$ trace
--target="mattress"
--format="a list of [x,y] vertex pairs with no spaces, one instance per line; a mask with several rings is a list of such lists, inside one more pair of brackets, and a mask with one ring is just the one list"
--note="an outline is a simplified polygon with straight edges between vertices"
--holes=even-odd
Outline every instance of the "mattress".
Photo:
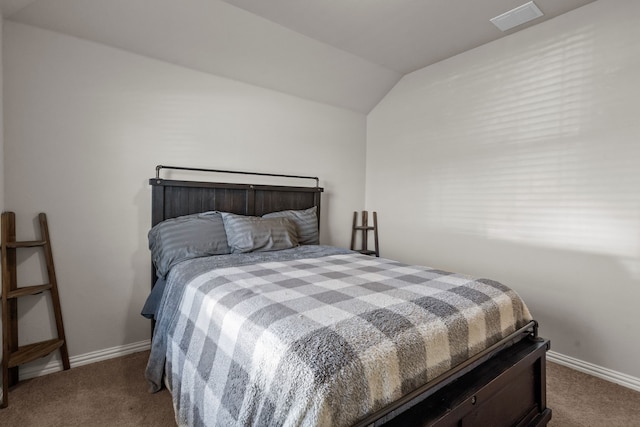
[[525,304],[513,290],[497,282],[420,266],[414,266],[325,246],[305,246],[271,253],[219,256],[195,259],[178,264],[169,274],[158,312],[158,319],[146,375],[152,390],[160,389],[164,372],[171,389],[178,424],[195,426],[270,425],[348,426],[405,395],[499,341],[530,321],[531,316]]

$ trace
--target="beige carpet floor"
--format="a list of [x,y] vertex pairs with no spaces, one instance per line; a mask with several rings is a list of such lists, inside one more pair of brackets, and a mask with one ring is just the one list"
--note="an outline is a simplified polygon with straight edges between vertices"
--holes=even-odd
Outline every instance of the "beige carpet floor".
[[[12,388],[9,394],[9,407],[0,411],[0,426],[40,427],[57,426],[175,426],[171,397],[166,390],[153,394],[148,393],[143,373],[149,352],[142,352],[24,381]],[[550,427],[640,427],[640,393],[625,388],[556,364],[548,363],[547,405],[554,411]]]
[[9,391],[9,407],[0,410],[0,426],[40,427],[67,426],[175,426],[171,397],[167,389],[154,394],[148,393],[144,375],[148,352],[141,352],[23,381]]
[[547,405],[554,411],[549,427],[640,427],[640,393],[607,381],[552,363],[547,363]]

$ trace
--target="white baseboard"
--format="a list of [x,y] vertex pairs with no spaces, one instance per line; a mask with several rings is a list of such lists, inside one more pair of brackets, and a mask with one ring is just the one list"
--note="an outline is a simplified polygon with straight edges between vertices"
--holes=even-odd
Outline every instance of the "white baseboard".
[[623,386],[636,391],[640,391],[640,378],[638,378],[584,361],[552,351],[547,351],[547,360],[573,369]]
[[[576,370],[623,386],[636,391],[640,391],[640,378],[638,378],[568,356],[552,351],[547,351],[547,360]],[[93,363],[150,349],[150,340],[145,340],[139,342],[110,348],[70,357],[70,361],[71,367],[75,367]],[[57,360],[50,362],[43,366],[27,367],[20,371],[20,379],[26,379],[48,374],[62,370],[61,362]],[[2,393],[0,389],[0,400]]]
[[[130,344],[105,349],[70,357],[69,361],[72,368],[101,361],[134,353],[150,349],[150,340],[146,340]],[[42,366],[26,367],[20,370],[20,379],[28,379],[48,374],[62,370],[62,363],[58,360],[53,360]]]

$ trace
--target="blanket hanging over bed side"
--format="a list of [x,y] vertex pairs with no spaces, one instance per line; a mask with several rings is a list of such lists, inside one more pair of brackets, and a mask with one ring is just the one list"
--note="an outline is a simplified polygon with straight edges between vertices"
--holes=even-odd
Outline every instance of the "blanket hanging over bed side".
[[177,266],[189,271],[190,280],[182,285],[181,297],[167,330],[166,363],[178,423],[182,425],[349,425],[411,391],[500,340],[531,320],[528,309],[514,291],[496,282],[350,253],[301,259],[281,260],[208,270],[204,260]]

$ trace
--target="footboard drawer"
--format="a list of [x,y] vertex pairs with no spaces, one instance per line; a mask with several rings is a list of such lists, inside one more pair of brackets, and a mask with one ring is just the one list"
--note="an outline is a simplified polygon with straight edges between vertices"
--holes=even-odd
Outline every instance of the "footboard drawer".
[[426,401],[419,404],[390,421],[389,425],[447,427],[484,426],[501,427],[524,426],[545,426],[551,417],[551,410],[546,407],[546,369],[545,354],[548,348],[548,340],[537,339],[535,340],[524,340],[503,351],[477,368],[435,393]]

